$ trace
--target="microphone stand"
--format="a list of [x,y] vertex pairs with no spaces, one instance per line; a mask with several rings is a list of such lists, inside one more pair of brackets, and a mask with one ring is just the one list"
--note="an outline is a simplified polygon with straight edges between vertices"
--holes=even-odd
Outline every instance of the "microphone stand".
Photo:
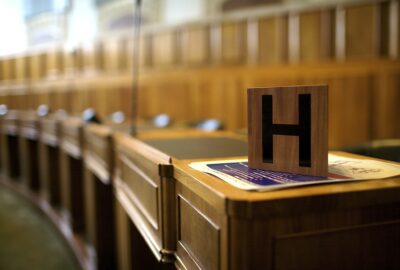
[[133,24],[133,54],[132,58],[133,63],[132,68],[132,84],[131,93],[132,97],[131,102],[131,120],[130,133],[133,137],[137,136],[138,131],[137,128],[138,101],[138,95],[139,71],[140,65],[139,61],[140,55],[140,39],[141,17],[141,0],[136,0],[134,5]]

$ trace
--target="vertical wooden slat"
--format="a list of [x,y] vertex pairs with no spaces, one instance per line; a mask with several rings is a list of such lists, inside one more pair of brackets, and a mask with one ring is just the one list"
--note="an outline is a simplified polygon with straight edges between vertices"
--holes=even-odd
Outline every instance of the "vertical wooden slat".
[[247,35],[246,30],[246,26],[244,22],[239,21],[237,22],[224,22],[222,25],[221,31],[222,40],[221,38],[222,50],[222,62],[226,64],[235,64],[242,63],[245,58],[246,50],[246,39]]
[[175,35],[176,33],[173,31],[165,31],[163,32],[159,32],[154,34],[153,39],[152,53],[154,58],[153,59],[153,64],[157,67],[170,66],[176,63],[177,57],[175,49],[176,44]]
[[372,59],[377,57],[379,52],[378,44],[377,39],[378,41],[378,4],[370,4],[372,5],[355,6],[346,8],[346,59]]
[[290,13],[288,19],[288,41],[289,48],[288,46],[289,62],[292,63],[298,63],[300,58],[300,21],[299,14],[297,13]]
[[259,20],[258,35],[259,44],[258,48],[259,48],[258,56],[259,60],[259,64],[277,64],[286,61],[287,57],[287,17],[283,16],[278,16],[280,17],[263,18]]
[[210,50],[211,58],[213,63],[220,63],[222,56],[222,27],[220,23],[212,23],[210,27]]
[[337,61],[341,61],[345,60],[346,54],[346,11],[342,6],[338,6],[336,9],[335,16],[335,54]]
[[256,19],[249,19],[247,22],[247,64],[253,65],[257,64],[258,60],[258,53],[259,49],[258,47],[259,43],[258,38],[259,31],[258,30],[258,20]]
[[393,0],[394,1],[390,1],[389,10],[389,55],[391,59],[398,59],[400,51],[400,18],[399,20],[400,8],[399,1]]
[[206,64],[209,60],[209,30],[208,26],[200,25],[195,26],[191,26],[185,27],[182,32],[182,43],[181,47],[182,59],[182,63],[186,65],[202,65]]

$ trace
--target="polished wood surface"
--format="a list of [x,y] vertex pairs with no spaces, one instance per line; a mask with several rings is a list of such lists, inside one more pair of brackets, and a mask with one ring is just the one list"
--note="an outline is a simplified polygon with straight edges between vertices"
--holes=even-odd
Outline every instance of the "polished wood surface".
[[[176,190],[180,203],[178,203],[178,240],[177,263],[194,268],[229,269],[295,269],[299,266],[298,262],[310,269],[352,269],[357,268],[374,269],[381,267],[396,269],[400,262],[390,257],[398,251],[399,213],[398,205],[399,177],[391,179],[305,187],[271,192],[248,192],[239,190],[216,178],[194,170],[188,166],[190,161],[176,163],[174,174],[176,181]],[[186,235],[186,231],[199,227],[210,235],[205,241],[203,237],[192,239]],[[194,219],[186,219],[186,216],[180,217],[180,212],[186,215],[190,213],[203,221],[194,223]],[[210,239],[215,239],[212,245],[219,250],[198,248],[209,244]],[[220,259],[210,266],[210,258],[217,256]],[[389,247],[390,253],[380,251],[382,246]],[[351,256],[342,256],[338,254],[350,254]],[[327,244],[328,249],[320,247]],[[288,260],[295,257],[296,261]]]

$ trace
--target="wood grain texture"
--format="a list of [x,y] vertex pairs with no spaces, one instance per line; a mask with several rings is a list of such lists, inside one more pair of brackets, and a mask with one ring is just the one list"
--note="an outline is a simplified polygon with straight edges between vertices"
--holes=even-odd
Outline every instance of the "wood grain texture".
[[377,58],[379,53],[378,40],[378,5],[366,5],[362,6],[350,7],[346,9],[346,57],[349,59],[360,59]]
[[[345,269],[361,268],[372,269],[382,266],[392,269],[398,267],[399,262],[395,254],[399,252],[398,242],[399,232],[399,207],[398,196],[400,183],[398,178],[383,180],[366,181],[281,190],[273,192],[255,193],[236,189],[214,177],[196,171],[187,167],[190,161],[176,162],[174,176],[177,182],[177,194],[183,194],[187,204],[198,209],[214,224],[221,224],[220,228],[221,242],[220,269],[298,269],[299,264],[307,266],[307,269],[335,269],[339,267]],[[202,250],[186,254],[178,246],[177,265],[195,269],[200,265],[210,263],[208,259],[200,259],[206,251]],[[220,215],[227,219],[228,227],[224,226],[219,219]],[[390,247],[390,251],[380,250],[381,245]],[[193,229],[200,225],[196,224],[186,225]],[[206,245],[210,240],[209,236],[201,245]],[[223,241],[226,232],[228,242]],[[214,249],[206,249],[208,253]]]
[[[328,130],[328,92],[326,86],[298,86],[296,87],[285,87],[250,89],[248,91],[248,110],[249,158],[249,165],[253,168],[321,176],[327,176]],[[273,161],[270,163],[263,161],[263,144],[267,143],[263,136],[263,115],[262,98],[267,95],[272,96],[272,121],[273,125],[300,125],[299,104],[299,94],[311,94],[311,143],[310,148],[311,156],[310,166],[300,166],[299,149],[300,142],[298,136],[291,136],[273,135],[273,150],[272,155]]]
[[274,17],[268,18],[263,18],[259,20],[258,32],[258,36],[259,44],[258,46],[259,64],[277,64],[285,62],[287,59],[287,17],[283,16],[278,16]]
[[121,133],[114,134],[115,143],[116,167],[114,177],[118,196],[121,203],[129,215],[136,228],[149,245],[157,260],[164,262],[171,262],[175,248],[175,234],[173,230],[175,223],[173,212],[173,198],[172,193],[173,187],[171,176],[164,172],[169,170],[171,160],[169,156],[155,149],[136,139]]

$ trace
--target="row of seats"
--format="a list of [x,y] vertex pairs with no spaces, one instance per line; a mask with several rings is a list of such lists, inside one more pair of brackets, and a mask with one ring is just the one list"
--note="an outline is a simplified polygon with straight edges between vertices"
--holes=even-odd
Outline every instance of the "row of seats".
[[[146,187],[129,186],[124,188],[124,180],[116,180],[117,171],[125,170],[115,160],[115,150],[120,148],[131,162],[144,162],[128,151],[137,151],[134,145],[141,143],[128,135],[129,127],[120,119],[124,117],[117,112],[117,121],[101,125],[101,121],[93,109],[88,109],[83,112],[81,117],[70,117],[61,110],[49,115],[49,109],[44,105],[39,107],[37,111],[8,111],[4,104],[0,108],[1,118],[1,157],[0,167],[4,178],[11,184],[22,190],[28,190],[29,195],[57,225],[69,242],[84,269],[129,269],[137,267],[141,269],[173,269],[175,259],[173,253],[175,243],[172,238],[166,242],[163,235],[165,228],[161,223],[157,226],[141,225],[142,221],[134,225],[136,218],[131,214],[129,203],[122,204],[118,201],[126,202],[129,193],[136,188],[143,189],[138,197],[146,201]],[[150,138],[159,136],[154,130],[170,126],[170,118],[166,115],[160,115],[148,122],[140,122],[139,127]],[[208,131],[218,129],[222,126],[215,120],[211,119],[184,127],[170,128],[176,132],[186,132],[190,130],[196,134],[205,133],[199,129]],[[132,260],[133,254],[126,254],[132,245],[137,245],[141,258]],[[151,210],[143,209],[139,212],[152,216],[153,206],[143,205]],[[159,194],[154,198],[158,201],[165,195]],[[158,170],[150,176],[157,178]],[[119,130],[119,136],[114,135],[115,130]],[[247,151],[242,151],[236,154],[244,155]],[[119,183],[120,189],[116,191],[116,183]],[[155,222],[151,216],[149,223]],[[165,166],[170,166],[168,161]],[[154,243],[149,245],[149,241]]]
[[[206,132],[185,128],[143,131],[135,138],[127,134],[125,126],[98,124],[95,113],[89,110],[83,114],[83,118],[67,117],[63,113],[45,114],[22,111],[9,111],[0,118],[1,141],[0,139],[2,183],[13,187],[32,200],[56,225],[69,243],[83,269],[271,269],[270,259],[264,259],[266,250],[277,248],[271,239],[276,239],[285,227],[289,232],[299,229],[314,230],[320,240],[330,242],[333,238],[324,238],[325,223],[321,223],[321,228],[294,226],[278,226],[267,233],[263,230],[255,230],[274,222],[281,222],[284,215],[292,225],[293,212],[301,202],[308,201],[305,189],[298,193],[290,191],[275,192],[272,196],[268,193],[254,193],[238,190],[228,185],[189,170],[185,160],[242,157],[247,156],[246,134],[236,134],[220,132]],[[330,208],[326,202],[336,198],[338,189],[320,186],[310,192],[323,192],[314,198],[313,206],[326,205],[322,215],[328,215],[332,211],[334,218],[327,228],[344,226],[337,207],[345,207],[342,215],[346,216],[346,203]],[[375,185],[372,181],[370,185],[361,183],[348,184],[346,189],[358,194],[360,210],[353,215],[365,216],[366,207],[376,207],[369,194],[374,192]],[[311,257],[303,260],[311,265],[330,266],[329,260],[315,260],[313,252]],[[371,214],[371,220],[357,219],[349,225],[358,228],[363,224],[376,221]],[[278,258],[286,258],[291,250],[281,249]],[[341,200],[351,199],[351,192],[347,192]],[[359,266],[361,262],[353,259],[351,265]],[[281,208],[282,198],[290,198]],[[347,241],[345,236],[338,234],[340,241]],[[253,252],[252,246],[259,248],[263,252]],[[368,252],[376,252],[372,245]],[[376,242],[387,241],[377,237]],[[279,200],[270,203],[274,196]],[[387,256],[378,253],[379,258]],[[325,269],[339,269],[332,266]],[[309,215],[308,209],[303,215]]]

